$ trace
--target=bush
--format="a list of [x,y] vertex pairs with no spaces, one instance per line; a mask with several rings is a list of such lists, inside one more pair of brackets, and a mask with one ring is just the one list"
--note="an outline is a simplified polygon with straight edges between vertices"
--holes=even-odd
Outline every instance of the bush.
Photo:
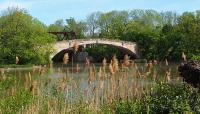
[[143,102],[146,108],[146,112],[159,113],[181,113],[190,112],[191,110],[189,103],[189,98],[192,92],[191,91],[187,85],[181,84],[171,84],[165,83],[167,84],[160,83],[155,86],[152,94],[144,98]]
[[22,91],[20,92],[15,94],[11,96],[7,96],[7,97],[1,99],[0,102],[0,111],[3,111],[0,113],[7,114],[14,114],[18,113],[23,110],[26,106],[32,102],[33,98],[33,96],[29,93],[31,92],[26,91]]
[[198,55],[193,55],[191,59],[194,60],[200,60],[200,54]]
[[115,102],[110,105],[106,104],[102,109],[103,112],[107,112],[123,114],[142,113],[159,114],[180,113],[200,113],[200,94],[195,91],[192,90],[188,85],[184,84],[179,84],[163,83],[159,83],[154,86],[150,95],[146,95],[145,97],[133,100],[131,102],[125,101],[119,101]]

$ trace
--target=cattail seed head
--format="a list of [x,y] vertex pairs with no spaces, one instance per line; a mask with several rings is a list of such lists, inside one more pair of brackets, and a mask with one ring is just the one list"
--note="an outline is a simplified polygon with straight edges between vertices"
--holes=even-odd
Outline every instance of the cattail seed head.
[[107,63],[107,61],[105,57],[102,62],[103,66],[105,67]]
[[89,65],[90,65],[90,61],[86,56],[86,63],[84,64]]
[[67,64],[69,60],[69,56],[68,53],[65,53],[63,59],[63,63],[66,64]]
[[112,68],[114,72],[117,72],[119,69],[118,65],[118,61],[116,57],[116,54],[114,54],[113,58],[112,56],[111,64],[113,68]]
[[114,74],[115,73],[113,67],[111,63],[109,65],[109,70],[111,74]]
[[187,61],[186,56],[184,52],[182,52],[182,59],[185,61]]
[[123,65],[125,66],[129,66],[130,62],[129,57],[127,54],[124,56]]
[[16,55],[16,58],[15,63],[18,64],[19,63],[19,59]]
[[168,60],[166,58],[165,61],[166,66],[168,66]]
[[75,54],[78,50],[79,46],[78,42],[75,42],[73,45],[73,50]]

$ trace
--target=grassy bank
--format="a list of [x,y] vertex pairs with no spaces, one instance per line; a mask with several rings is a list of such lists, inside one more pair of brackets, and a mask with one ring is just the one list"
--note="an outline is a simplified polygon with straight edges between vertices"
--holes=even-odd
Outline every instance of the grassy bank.
[[3,64],[0,64],[0,68],[21,68],[32,67],[34,65],[32,64],[21,65],[13,64],[5,64],[7,65]]
[[75,114],[80,113],[88,114],[101,113],[118,113],[123,114],[136,113],[150,113],[148,114],[161,113],[165,114],[172,113],[200,113],[200,95],[196,90],[185,83],[183,83],[181,78],[178,76],[177,72],[173,72],[177,66],[172,67],[169,62],[162,66],[156,62],[151,62],[144,64],[139,64],[131,63],[125,56],[123,63],[119,63],[115,56],[114,56],[109,64],[104,59],[103,63],[97,66],[89,62],[82,65],[76,64],[73,68],[64,65],[54,68],[53,70],[45,67],[38,68],[34,68],[23,74],[19,72],[15,72],[13,75],[2,71],[0,74],[0,113],[6,114],[13,113],[20,113],[24,114],[31,113],[40,113],[44,114],[49,113],[71,113]]

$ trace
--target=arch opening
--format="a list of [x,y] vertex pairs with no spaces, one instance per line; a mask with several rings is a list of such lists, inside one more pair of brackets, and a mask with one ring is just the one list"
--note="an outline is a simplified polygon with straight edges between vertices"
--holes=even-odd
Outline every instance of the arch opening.
[[[85,62],[85,58],[87,57],[88,58],[93,62],[102,62],[102,61],[104,57],[109,61],[110,61],[110,60],[115,53],[113,52],[117,52],[117,58],[120,60],[122,60],[125,54],[128,54],[130,58],[130,59],[134,59],[138,58],[137,54],[128,49],[121,46],[118,46],[110,44],[105,44],[97,43],[99,44],[95,43],[97,44],[86,44],[86,48],[84,48],[84,46],[85,44],[80,45],[78,51],[74,55],[73,48],[68,48],[64,49],[59,52],[54,56],[53,55],[52,61],[55,63],[62,63],[64,54],[67,53],[69,54],[69,61],[71,61],[73,57],[73,61],[78,62]],[[110,53],[112,54],[107,54],[110,57],[106,56],[105,57],[106,53],[102,52],[103,53],[98,53],[98,55],[94,55],[94,53],[88,52],[88,49],[92,49],[91,50],[97,47],[99,48],[97,49],[102,49],[99,47],[102,47],[100,46],[105,47],[106,45],[107,49],[116,50]],[[82,58],[81,60],[79,59]]]

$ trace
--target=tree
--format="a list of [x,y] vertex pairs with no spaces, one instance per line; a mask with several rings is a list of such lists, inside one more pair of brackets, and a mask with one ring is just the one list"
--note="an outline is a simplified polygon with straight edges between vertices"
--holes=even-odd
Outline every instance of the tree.
[[124,30],[124,29],[128,22],[128,12],[126,11],[113,11],[103,14],[101,14],[98,21],[100,29],[100,37],[111,38],[116,39],[120,39],[121,36]]
[[1,27],[0,36],[0,45],[1,50],[0,53],[0,57],[6,64],[11,63],[15,63],[15,57],[18,56],[21,64],[32,63],[45,63],[49,60],[49,56],[51,52],[51,48],[50,43],[54,41],[53,40],[49,35],[47,32],[47,27],[38,20],[29,15],[25,10],[14,8],[6,10],[0,18],[0,29]]
[[67,24],[64,29],[64,31],[72,31],[76,33],[78,39],[79,38],[84,38],[85,36],[85,32],[87,31],[87,27],[85,22],[81,21],[79,22],[75,22],[77,21],[73,18],[68,18],[70,19],[66,19]]
[[94,33],[97,32],[98,28],[99,28],[98,21],[101,14],[100,12],[93,12],[95,13],[91,13],[91,14],[87,16],[87,22],[86,20],[89,30],[89,36],[92,37],[96,37],[98,36]]
[[64,28],[64,23],[62,19],[60,19],[56,21],[55,22],[54,24],[50,24],[48,28],[48,31],[51,32],[62,32]]
[[176,27],[176,32],[178,35],[180,39],[179,41],[179,45],[176,46],[179,47],[179,53],[184,52],[186,52],[188,56],[189,57],[190,57],[194,54],[198,54],[199,53],[200,45],[199,46],[200,42],[200,35],[198,34],[200,31],[200,26],[199,28],[200,24],[198,18],[198,12],[194,13],[190,12],[187,12],[183,13],[183,15],[181,15],[178,21],[178,23]]

